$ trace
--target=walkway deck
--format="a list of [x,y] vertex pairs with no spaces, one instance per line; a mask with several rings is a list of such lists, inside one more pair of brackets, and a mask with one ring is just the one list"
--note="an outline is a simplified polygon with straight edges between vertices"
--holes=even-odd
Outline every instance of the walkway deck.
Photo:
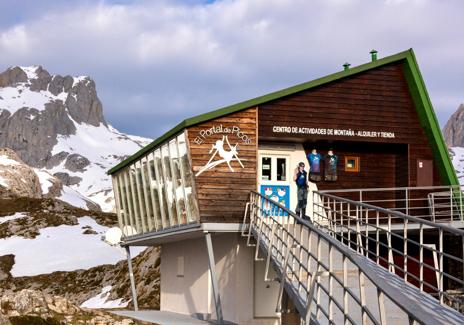
[[151,310],[131,311],[127,310],[120,310],[118,311],[112,311],[112,313],[122,316],[130,317],[138,320],[150,322],[154,324],[165,325],[171,324],[182,325],[196,325],[215,324],[210,322],[200,320],[186,315],[175,313],[163,311]]

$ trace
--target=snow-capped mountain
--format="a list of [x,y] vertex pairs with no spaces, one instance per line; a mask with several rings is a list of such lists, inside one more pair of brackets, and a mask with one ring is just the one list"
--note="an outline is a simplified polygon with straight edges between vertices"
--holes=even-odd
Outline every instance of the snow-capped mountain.
[[456,111],[449,119],[443,129],[443,133],[445,140],[446,144],[448,145],[453,164],[457,174],[460,184],[464,185],[464,104],[461,104]]
[[[0,74],[0,296],[5,297],[10,292],[18,292],[23,289],[39,290],[30,295],[58,295],[76,305],[88,308],[102,308],[123,307],[131,303],[125,251],[102,240],[103,235],[118,223],[115,214],[98,211],[100,206],[104,211],[112,211],[114,206],[111,180],[106,171],[151,141],[148,139],[121,133],[106,122],[101,103],[97,95],[94,82],[88,77],[78,77],[51,75],[40,66],[28,67],[13,67]],[[132,250],[134,270],[139,278],[151,278],[150,283],[139,282],[136,289],[140,297],[139,304],[148,308],[156,308],[160,297],[153,293],[159,292],[159,251],[155,248],[146,249],[141,247]],[[112,320],[101,324],[119,324]],[[4,310],[0,309],[0,324]]]
[[77,206],[82,206],[82,201],[76,200],[76,195],[71,190],[96,203],[105,211],[113,211],[114,205],[110,177],[106,176],[106,171],[126,157],[150,142],[150,139],[127,135],[120,132],[107,123],[103,115],[102,105],[97,95],[94,81],[85,76],[74,77],[70,76],[51,75],[39,65],[30,67],[12,67],[0,74],[0,147],[12,148],[26,164],[35,168],[41,182],[43,194],[47,194],[53,183],[53,178],[58,178],[64,186],[56,196]]

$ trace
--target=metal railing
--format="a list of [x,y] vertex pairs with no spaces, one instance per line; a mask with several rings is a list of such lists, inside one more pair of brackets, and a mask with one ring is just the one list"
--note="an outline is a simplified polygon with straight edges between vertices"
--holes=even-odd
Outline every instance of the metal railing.
[[458,185],[454,186],[439,186],[417,187],[376,188],[356,189],[344,189],[321,191],[318,193],[324,193],[346,198],[358,202],[365,203],[395,211],[401,212],[408,215],[433,221],[442,222],[464,221],[464,203],[463,186]]
[[[269,277],[269,269],[271,265],[276,271],[280,285],[277,310],[282,311],[281,300],[284,289],[292,300],[304,324],[316,323],[327,324],[406,324],[457,324],[464,323],[464,316],[445,306],[440,305],[437,300],[406,284],[395,275],[333,237],[309,221],[301,218],[281,205],[258,193],[252,192],[244,217],[244,223],[249,225],[241,234],[247,237],[247,244],[251,246],[256,241],[255,260],[265,259],[266,263],[265,281],[273,281]],[[281,222],[284,215],[294,222]],[[264,253],[265,257],[260,257],[260,252]]]
[[402,278],[405,283],[411,284],[423,291],[437,298],[440,303],[451,306],[459,311],[464,312],[464,260],[463,256],[464,246],[464,231],[444,224],[405,214],[396,210],[388,209],[322,192],[315,191],[313,195],[313,222],[333,237],[354,250]]

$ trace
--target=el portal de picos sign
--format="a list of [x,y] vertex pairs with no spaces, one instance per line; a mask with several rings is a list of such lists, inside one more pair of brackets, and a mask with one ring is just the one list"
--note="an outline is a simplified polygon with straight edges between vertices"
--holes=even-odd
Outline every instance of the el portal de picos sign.
[[218,138],[211,147],[209,151],[210,157],[208,161],[194,176],[198,176],[207,171],[212,169],[221,164],[227,164],[231,172],[235,171],[231,164],[234,161],[238,162],[242,169],[244,166],[239,156],[240,143],[248,145],[252,143],[251,138],[237,126],[226,126],[219,124],[206,129],[199,131],[197,135],[193,140],[195,144],[200,145],[204,144],[208,138],[213,137]]

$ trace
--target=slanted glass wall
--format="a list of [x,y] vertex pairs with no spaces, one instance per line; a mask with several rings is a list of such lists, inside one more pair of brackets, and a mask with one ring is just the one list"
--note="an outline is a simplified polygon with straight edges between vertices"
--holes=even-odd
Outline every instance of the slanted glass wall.
[[113,185],[119,222],[126,236],[160,230],[171,227],[199,221],[199,211],[193,188],[194,184],[194,178],[188,156],[186,140],[183,132],[176,137],[164,143],[132,164],[122,169],[112,176],[113,180]]

